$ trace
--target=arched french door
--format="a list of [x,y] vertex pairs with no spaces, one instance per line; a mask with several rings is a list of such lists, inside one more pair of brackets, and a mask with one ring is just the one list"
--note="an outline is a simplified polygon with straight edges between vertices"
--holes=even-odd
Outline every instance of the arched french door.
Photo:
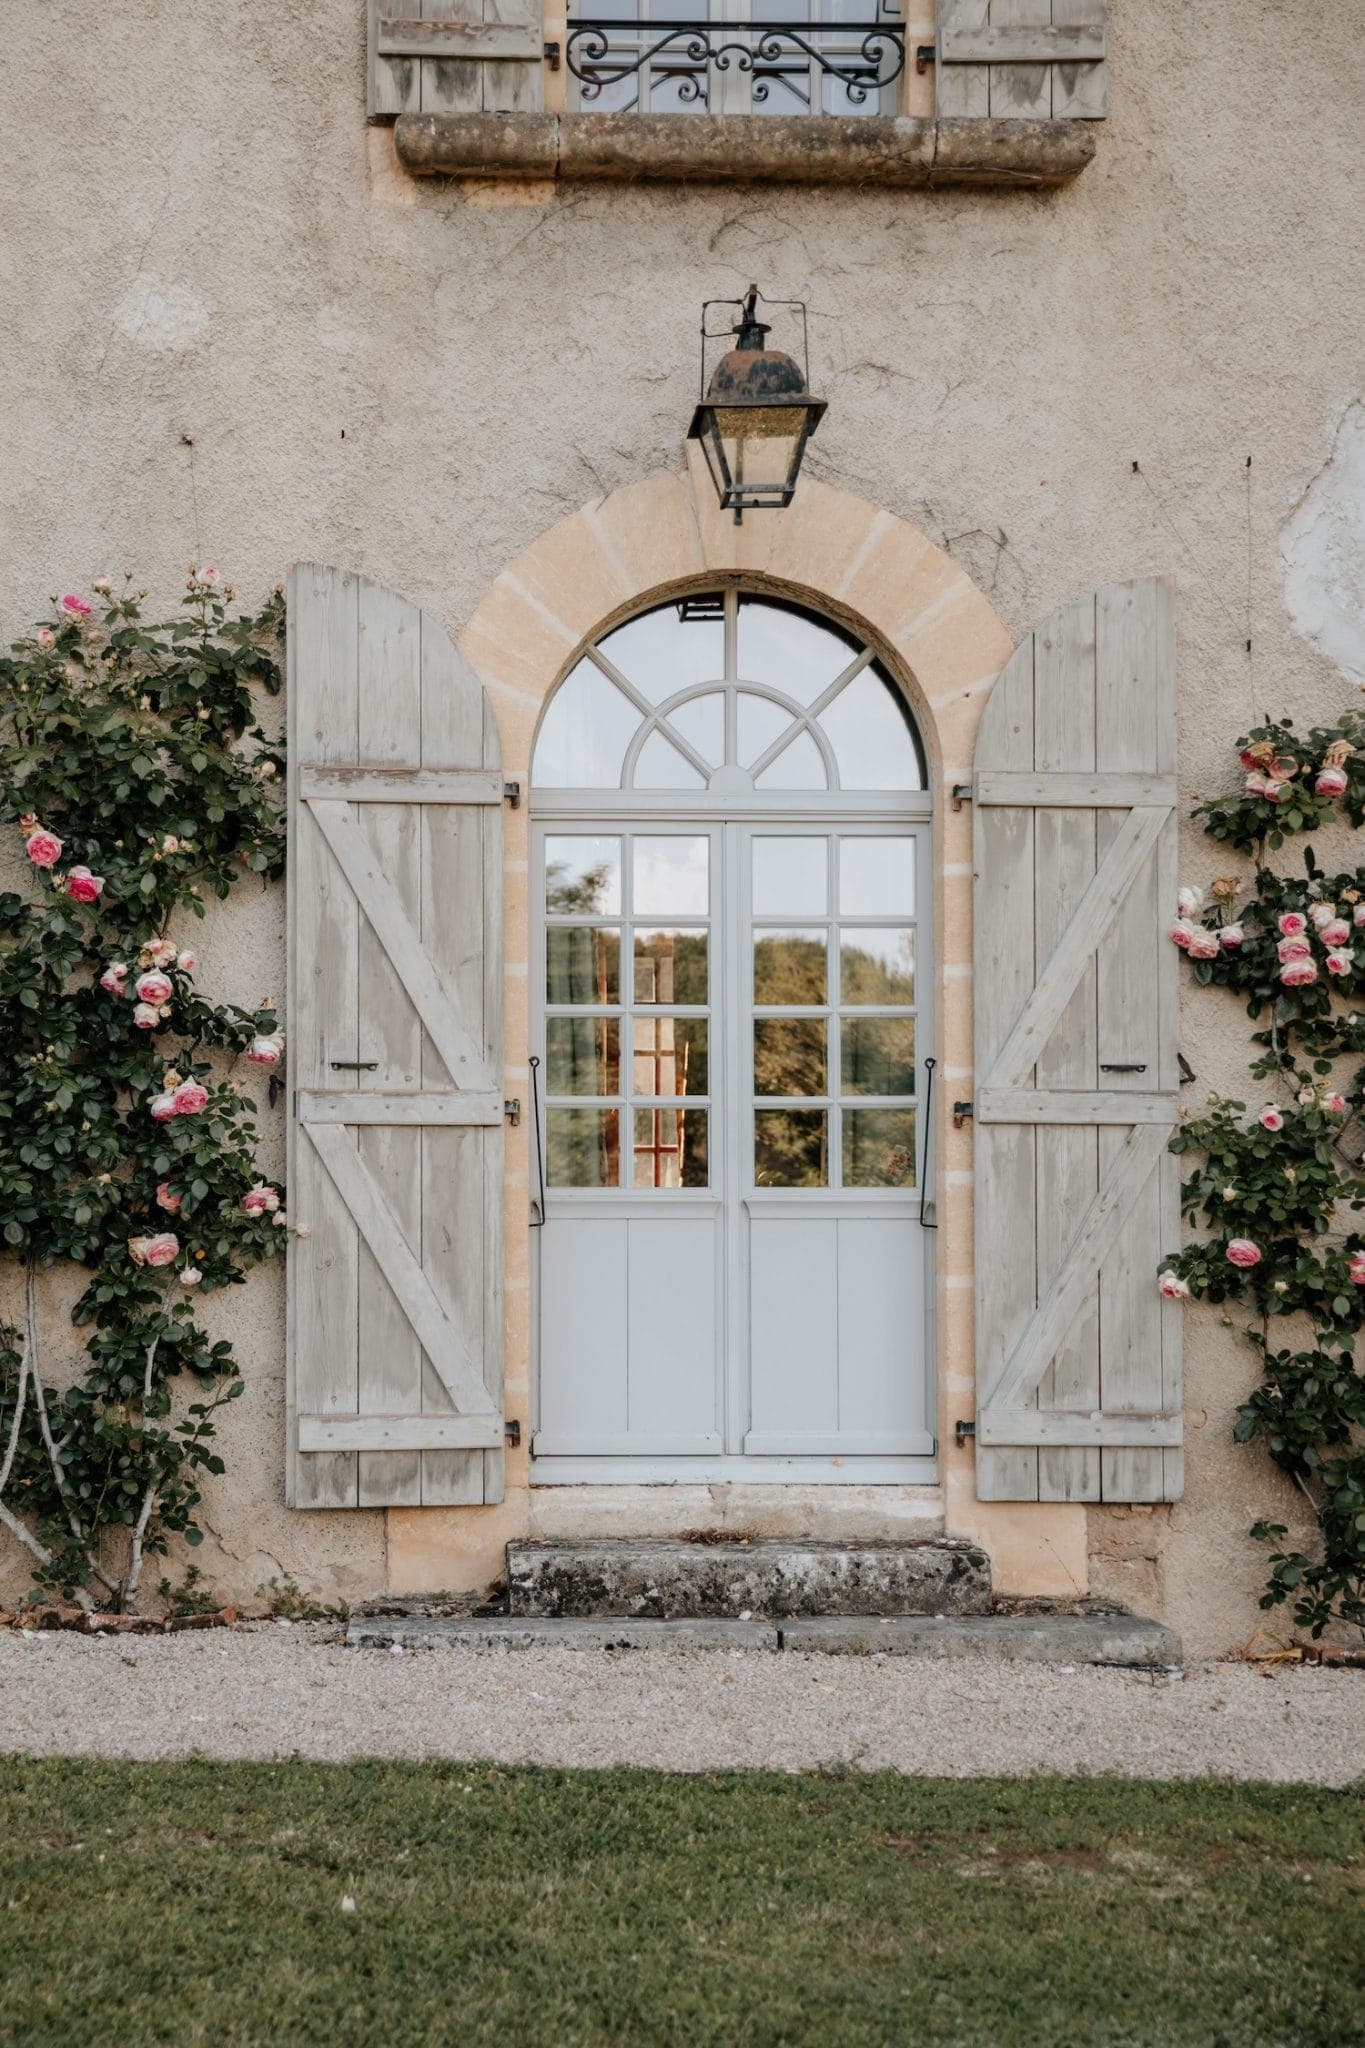
[[923,1101],[933,1025],[930,933],[930,801],[920,741],[899,689],[868,646],[812,611],[730,588],[660,605],[614,628],[586,653],[550,699],[536,740],[531,777],[531,1050],[540,1057],[545,1213],[537,1238],[534,1472],[539,1480],[827,1479],[846,1483],[926,1479],[934,1473]]

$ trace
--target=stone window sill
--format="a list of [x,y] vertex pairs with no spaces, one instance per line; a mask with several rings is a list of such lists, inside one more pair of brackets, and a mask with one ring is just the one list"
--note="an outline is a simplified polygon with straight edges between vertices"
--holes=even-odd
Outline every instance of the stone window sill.
[[393,129],[398,160],[412,175],[462,178],[681,183],[811,183],[906,188],[993,187],[1037,190],[1061,186],[1077,176],[1095,153],[1094,125],[1081,120],[957,118],[623,114],[486,111],[400,115]]

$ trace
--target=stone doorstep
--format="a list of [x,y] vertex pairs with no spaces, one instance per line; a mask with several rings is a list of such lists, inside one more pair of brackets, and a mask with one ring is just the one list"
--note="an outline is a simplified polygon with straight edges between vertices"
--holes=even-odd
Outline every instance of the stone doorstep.
[[421,1649],[460,1648],[510,1651],[554,1647],[588,1651],[639,1650],[824,1653],[851,1656],[891,1655],[931,1660],[966,1659],[1147,1669],[1176,1669],[1184,1662],[1179,1635],[1162,1624],[1127,1614],[1070,1614],[862,1617],[820,1616],[774,1623],[711,1618],[660,1620],[581,1618],[453,1617],[406,1615],[355,1617],[344,1638],[350,1647]]
[[891,1616],[989,1613],[991,1606],[990,1566],[985,1551],[962,1541],[938,1538],[898,1545],[765,1541],[704,1544],[681,1541],[511,1542],[507,1547],[508,1610],[513,1618],[662,1621],[739,1619],[749,1613],[764,1616]]

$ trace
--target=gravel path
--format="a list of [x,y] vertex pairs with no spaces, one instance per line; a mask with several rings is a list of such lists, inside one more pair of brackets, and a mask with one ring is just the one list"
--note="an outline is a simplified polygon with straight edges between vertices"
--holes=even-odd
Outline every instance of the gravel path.
[[736,1652],[433,1651],[403,1654],[342,1647],[328,1627],[265,1625],[163,1638],[0,1635],[0,1751],[155,1759],[200,1754],[216,1758],[402,1756],[586,1766],[628,1764],[684,1771],[736,1767],[804,1768],[841,1764],[933,1775],[1112,1772],[1154,1778],[1209,1774],[1340,1785],[1365,1776],[1365,1674],[1312,1667],[1265,1677],[1243,1666],[1198,1667],[1182,1680],[1121,1671]]

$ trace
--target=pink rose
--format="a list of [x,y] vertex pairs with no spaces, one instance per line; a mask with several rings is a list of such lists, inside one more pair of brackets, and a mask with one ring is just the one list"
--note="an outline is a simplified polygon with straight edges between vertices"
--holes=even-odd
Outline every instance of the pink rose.
[[1239,761],[1243,768],[1249,771],[1255,770],[1259,765],[1256,754],[1249,748],[1243,748],[1239,754]]
[[1353,971],[1354,957],[1351,950],[1343,948],[1335,948],[1326,955],[1326,966],[1329,974],[1338,977],[1348,976]]
[[1159,1291],[1166,1299],[1181,1300],[1187,1298],[1190,1292],[1188,1285],[1178,1274],[1168,1270],[1159,1275]]
[[265,1067],[274,1067],[279,1063],[283,1055],[284,1043],[282,1034],[262,1035],[255,1037],[245,1053],[249,1062]]
[[27,856],[35,866],[50,867],[60,858],[63,848],[63,842],[57,835],[39,826],[28,835],[25,844]]
[[140,975],[135,983],[135,993],[142,1002],[158,1006],[168,1001],[174,992],[173,985],[165,974],[157,970],[150,970]]
[[133,1019],[135,1027],[141,1030],[152,1030],[157,1028],[161,1021],[161,1013],[157,1005],[140,1002],[134,1006]]
[[1315,903],[1309,907],[1308,915],[1315,929],[1320,931],[1328,924],[1334,921],[1338,914],[1335,905],[1323,903]]
[[1325,798],[1336,799],[1345,794],[1348,779],[1344,770],[1336,767],[1325,767],[1317,773],[1314,785],[1315,793]]
[[202,1270],[192,1265],[188,1265],[181,1271],[180,1280],[183,1287],[191,1289],[199,1285],[203,1278]]
[[1226,1247],[1226,1256],[1229,1262],[1243,1270],[1254,1268],[1262,1260],[1262,1253],[1258,1246],[1250,1240],[1242,1238],[1233,1238]]
[[1272,763],[1269,773],[1279,782],[1290,780],[1298,774],[1300,765],[1294,758],[1276,757]]
[[129,971],[125,963],[119,962],[111,962],[105,968],[99,979],[99,985],[112,995],[121,996],[125,993],[125,986]]
[[1278,929],[1283,936],[1288,937],[1301,935],[1307,931],[1307,920],[1300,912],[1288,911],[1281,914],[1277,921]]
[[181,1210],[182,1196],[173,1192],[168,1182],[164,1181],[157,1185],[155,1197],[158,1206],[169,1214],[176,1214]]
[[72,868],[67,879],[66,892],[69,897],[79,902],[90,903],[98,899],[104,887],[104,878],[93,874],[87,866],[77,865]]
[[155,1235],[145,1241],[145,1263],[152,1268],[166,1267],[173,1263],[180,1253],[179,1238],[173,1233],[167,1232]]
[[192,951],[184,950],[178,956],[177,964],[181,971],[188,973],[193,971],[197,965],[197,957]]
[[1223,948],[1230,951],[1238,950],[1243,946],[1245,937],[1244,927],[1239,923],[1230,923],[1222,927],[1219,933],[1220,942]]
[[188,1115],[197,1114],[206,1106],[208,1099],[208,1091],[198,1082],[190,1078],[180,1083],[173,1093],[174,1113],[178,1115]]
[[61,608],[69,615],[76,618],[85,618],[91,615],[92,607],[76,594],[66,594],[60,600]]
[[201,581],[210,585],[216,584],[219,578],[219,571],[216,566],[208,565],[200,573]]
[[1352,927],[1345,919],[1335,918],[1320,928],[1320,935],[1323,945],[1333,948],[1349,945],[1352,935]]
[[1311,947],[1307,938],[1302,936],[1292,936],[1281,940],[1277,948],[1278,957],[1282,963],[1297,960],[1312,959]]
[[1365,926],[1365,902],[1355,904],[1352,914],[1353,925],[1358,928]]
[[1272,1105],[1268,1105],[1260,1113],[1258,1119],[1261,1126],[1270,1133],[1278,1132],[1283,1129],[1285,1121],[1284,1116],[1280,1110]]
[[1310,959],[1295,958],[1287,962],[1281,969],[1280,977],[1282,984],[1287,987],[1301,987],[1314,984],[1318,978],[1318,970],[1315,962]]
[[174,1093],[169,1091],[160,1094],[153,1098],[150,1104],[150,1113],[155,1121],[164,1122],[176,1117],[180,1112]]
[[1346,1099],[1340,1092],[1332,1091],[1323,1096],[1321,1106],[1324,1112],[1335,1115],[1344,1113],[1347,1107]]
[[164,969],[176,960],[176,947],[166,939],[151,939],[141,948],[141,957],[147,966],[158,969]]
[[35,636],[38,646],[48,648],[54,644],[55,636],[50,629],[43,628],[38,631]]
[[1188,954],[1192,959],[1207,960],[1218,956],[1220,949],[1218,932],[1202,927],[1196,927],[1188,943]]
[[242,1199],[241,1206],[244,1213],[248,1215],[257,1215],[266,1213],[268,1189],[263,1185],[256,1185]]
[[1256,769],[1247,774],[1244,785],[1245,793],[1254,797],[1264,797],[1266,790],[1266,780],[1264,774]]
[[1349,1270],[1349,1276],[1352,1282],[1357,1285],[1365,1285],[1365,1250],[1357,1250],[1350,1255]]
[[1265,782],[1262,794],[1267,802],[1278,805],[1284,785],[1279,781],[1268,778]]
[[1190,920],[1182,917],[1177,919],[1169,929],[1168,935],[1171,941],[1182,950],[1189,951],[1195,928]]

